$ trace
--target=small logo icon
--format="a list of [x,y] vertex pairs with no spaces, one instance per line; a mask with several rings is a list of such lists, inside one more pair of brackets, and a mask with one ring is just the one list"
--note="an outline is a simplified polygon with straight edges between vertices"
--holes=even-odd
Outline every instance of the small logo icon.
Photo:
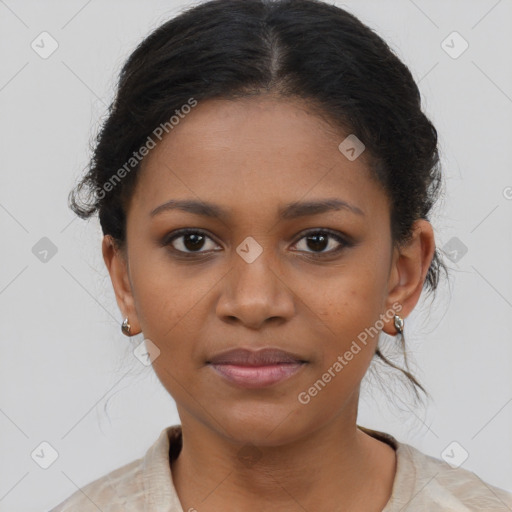
[[350,134],[339,144],[338,149],[348,160],[353,161],[357,159],[361,155],[365,149],[365,146],[361,140],[354,134]]
[[453,441],[445,448],[441,454],[441,458],[446,462],[453,468],[457,468],[461,466],[468,458],[469,454],[457,441]]
[[503,196],[508,200],[512,200],[512,186],[508,186],[503,189]]
[[242,243],[237,246],[236,251],[247,263],[251,263],[255,261],[263,251],[263,249],[259,243],[252,237],[249,236],[244,239]]
[[57,49],[59,45],[57,41],[47,32],[43,31],[31,42],[31,47],[42,59],[46,59],[50,57]]
[[42,237],[32,248],[32,253],[43,263],[47,263],[57,252],[57,247],[48,237]]
[[457,59],[466,51],[469,46],[468,42],[467,42],[459,32],[453,31],[443,40],[441,44],[441,48],[453,59]]
[[57,460],[58,456],[58,452],[54,449],[52,445],[45,441],[43,441],[31,452],[31,456],[34,461],[43,469],[47,469]]
[[151,340],[146,338],[135,348],[133,352],[135,356],[142,364],[146,366],[150,366],[155,359],[160,356],[160,350]]
[[456,263],[468,252],[468,248],[460,239],[456,237],[452,237],[442,248],[442,250],[446,255],[452,262]]
[[261,451],[255,446],[251,444],[245,444],[240,450],[237,455],[238,460],[247,467],[251,467],[257,462],[261,459],[262,455]]

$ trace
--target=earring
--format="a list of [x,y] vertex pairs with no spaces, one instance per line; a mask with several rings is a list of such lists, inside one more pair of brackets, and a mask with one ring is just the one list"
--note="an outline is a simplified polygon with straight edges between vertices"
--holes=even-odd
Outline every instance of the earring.
[[394,325],[398,332],[397,331],[397,335],[398,333],[402,334],[403,333],[404,321],[400,316],[395,314],[394,317]]
[[127,336],[131,336],[131,327],[128,321],[128,318],[125,318],[122,323],[121,325],[121,329],[124,335],[125,334]]

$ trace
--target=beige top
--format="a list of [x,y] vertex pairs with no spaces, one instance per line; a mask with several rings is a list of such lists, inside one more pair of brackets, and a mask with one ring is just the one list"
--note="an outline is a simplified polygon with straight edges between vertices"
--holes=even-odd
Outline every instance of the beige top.
[[[397,457],[397,468],[390,499],[382,512],[433,512],[440,511],[459,512],[480,511],[491,512],[496,511],[512,512],[512,494],[484,482],[473,473],[460,467],[453,468],[445,462],[425,454],[407,444],[399,442],[389,434],[357,426],[361,430],[374,437],[389,444],[395,449]],[[177,456],[181,448],[181,425],[166,427],[143,457],[125,465],[93,481],[74,493],[50,512],[149,512],[184,512],[173,484],[169,459]]]

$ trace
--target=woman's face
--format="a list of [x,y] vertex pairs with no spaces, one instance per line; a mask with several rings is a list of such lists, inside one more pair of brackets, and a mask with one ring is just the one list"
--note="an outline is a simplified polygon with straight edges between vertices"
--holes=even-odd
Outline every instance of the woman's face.
[[[106,237],[103,250],[123,314],[128,317],[134,333],[140,332],[161,351],[152,364],[160,380],[176,401],[182,422],[194,420],[228,437],[265,446],[300,438],[343,414],[355,421],[359,386],[377,346],[376,331],[396,332],[391,321],[396,311],[405,317],[417,302],[434,247],[429,223],[420,221],[425,242],[413,244],[402,259],[392,245],[390,229],[390,207],[383,189],[371,179],[363,154],[352,161],[337,148],[346,136],[333,130],[298,101],[284,101],[261,96],[233,101],[212,100],[199,103],[144,159],[139,180],[127,214],[127,267],[121,255],[113,252]],[[267,347],[289,352],[303,363],[278,363],[271,370],[209,364],[216,355],[237,347],[256,351]],[[169,201],[186,201],[189,206],[164,208]],[[264,380],[281,373],[289,376],[272,383]],[[240,380],[229,380],[222,371],[238,375]],[[173,238],[178,229],[193,232]],[[306,205],[329,202],[323,206]]]

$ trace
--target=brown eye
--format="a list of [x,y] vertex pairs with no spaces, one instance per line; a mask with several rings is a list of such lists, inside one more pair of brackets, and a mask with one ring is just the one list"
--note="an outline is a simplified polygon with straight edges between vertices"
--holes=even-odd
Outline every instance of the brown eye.
[[307,247],[316,252],[322,252],[328,247],[329,243],[329,236],[322,233],[320,234],[310,235],[305,238]]
[[165,240],[164,245],[171,245],[174,250],[185,253],[202,253],[214,250],[217,245],[211,238],[201,231],[193,230],[184,230],[173,234],[173,235]]
[[295,245],[298,250],[314,254],[317,253],[321,255],[324,254],[332,254],[338,252],[344,247],[351,244],[339,234],[324,230],[318,230],[316,231],[311,231],[301,238]]

